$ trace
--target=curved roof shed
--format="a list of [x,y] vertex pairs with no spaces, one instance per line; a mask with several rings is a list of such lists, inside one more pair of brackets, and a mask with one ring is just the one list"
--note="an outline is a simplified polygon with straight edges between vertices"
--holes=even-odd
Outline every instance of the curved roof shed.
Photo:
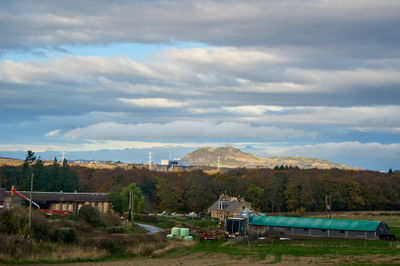
[[335,230],[360,231],[377,231],[378,228],[382,226],[388,228],[385,222],[379,221],[372,221],[350,220],[333,219],[313,218],[288,217],[274,216],[261,216],[253,215],[251,218],[251,225],[262,226],[289,227],[302,228],[324,229]]

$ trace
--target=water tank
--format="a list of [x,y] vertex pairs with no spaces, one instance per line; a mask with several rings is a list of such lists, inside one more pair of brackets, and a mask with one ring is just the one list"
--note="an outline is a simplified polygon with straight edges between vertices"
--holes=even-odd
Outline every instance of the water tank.
[[244,209],[242,209],[240,213],[241,217],[248,219],[250,219],[251,215],[252,215],[252,211],[250,209],[246,208]]
[[252,211],[250,209],[246,208],[244,209],[242,209],[240,213],[241,217],[245,219],[245,225],[246,227],[249,226],[250,220],[252,213]]

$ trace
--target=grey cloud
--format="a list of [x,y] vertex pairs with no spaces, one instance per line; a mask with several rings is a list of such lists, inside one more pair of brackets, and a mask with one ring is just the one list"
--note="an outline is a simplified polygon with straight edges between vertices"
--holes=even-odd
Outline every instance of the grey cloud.
[[245,123],[231,122],[226,122],[218,123],[211,121],[175,121],[165,124],[148,123],[140,124],[120,124],[111,122],[107,123],[102,123],[90,125],[84,128],[76,128],[66,133],[65,136],[71,138],[102,140],[160,140],[164,141],[179,140],[189,141],[202,140],[274,140],[306,138],[312,138],[316,136],[316,132],[306,132],[289,128],[282,128],[270,126],[254,126]]
[[304,2],[290,0],[278,1],[147,1],[107,1],[42,1],[38,2],[24,1],[5,1],[0,12],[0,25],[9,30],[0,30],[0,46],[3,51],[10,49],[28,49],[58,47],[64,45],[125,42],[150,42],[154,43],[167,42],[171,40],[195,41],[218,45],[280,46],[285,45],[325,47],[336,53],[342,53],[352,56],[385,56],[396,51],[400,41],[398,33],[400,4],[397,0],[379,1],[326,1],[316,0]]

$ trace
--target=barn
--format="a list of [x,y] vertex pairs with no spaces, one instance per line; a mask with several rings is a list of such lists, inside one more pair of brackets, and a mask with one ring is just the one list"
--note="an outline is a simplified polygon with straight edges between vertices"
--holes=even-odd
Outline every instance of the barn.
[[385,222],[377,221],[344,220],[336,219],[308,218],[291,217],[271,216],[263,216],[253,215],[251,218],[251,226],[253,230],[266,230],[270,233],[282,233],[286,235],[308,236],[341,238],[364,239],[377,239],[382,235],[386,235],[390,234],[390,229]]

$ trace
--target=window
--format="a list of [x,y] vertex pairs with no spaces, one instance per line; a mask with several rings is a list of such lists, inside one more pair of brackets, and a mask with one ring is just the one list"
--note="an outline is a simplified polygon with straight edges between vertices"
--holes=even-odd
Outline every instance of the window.
[[343,230],[341,230],[340,233],[345,233],[345,231]]
[[326,232],[326,229],[322,229],[322,232]]
[[308,231],[308,228],[304,228],[304,231]]

